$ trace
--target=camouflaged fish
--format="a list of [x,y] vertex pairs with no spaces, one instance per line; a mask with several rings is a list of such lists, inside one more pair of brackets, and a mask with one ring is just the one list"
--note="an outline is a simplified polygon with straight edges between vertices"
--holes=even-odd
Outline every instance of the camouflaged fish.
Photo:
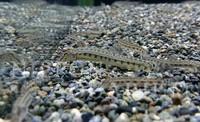
[[118,40],[117,41],[116,47],[117,45],[117,47],[122,49],[126,48],[131,50],[135,52],[137,52],[143,55],[146,55],[147,54],[147,50],[146,50],[141,46],[139,44],[135,43],[132,41],[131,41],[124,39],[120,39]]
[[60,60],[61,61],[67,61],[84,60],[91,61],[101,63],[107,65],[116,66],[122,69],[125,69],[133,71],[139,71],[141,70],[149,72],[152,71],[158,70],[157,67],[157,65],[152,62],[150,62],[147,60],[142,60],[131,57],[129,57],[117,54],[109,50],[96,48],[94,47],[87,47],[83,48],[79,48],[66,51],[62,56]]
[[116,78],[109,78],[101,82],[103,83],[101,84],[102,86],[107,88],[116,87],[129,87],[138,86],[136,87],[141,86],[146,86],[144,85],[149,86],[159,85],[163,84],[163,80],[160,78],[153,78],[137,77],[120,77]]
[[152,57],[144,58],[143,56],[143,60],[148,60],[148,61],[156,63],[159,68],[159,71],[162,71],[167,69],[171,69],[175,68],[184,69],[190,72],[196,72],[200,71],[200,62],[198,61],[186,60],[170,59],[157,59]]
[[32,93],[37,91],[39,88],[36,84],[35,82],[33,82],[29,83],[30,84],[24,86],[21,91],[21,95],[18,97],[13,106],[12,113],[12,115],[11,122],[23,122],[23,120],[24,120],[26,116],[30,115],[29,111],[28,113],[28,108],[33,100],[33,98]]
[[30,62],[28,58],[19,54],[15,53],[15,52],[10,50],[6,50],[0,49],[0,65],[4,65],[6,63],[10,63],[16,65],[14,66],[19,66],[19,67],[27,65],[25,64],[29,62]]

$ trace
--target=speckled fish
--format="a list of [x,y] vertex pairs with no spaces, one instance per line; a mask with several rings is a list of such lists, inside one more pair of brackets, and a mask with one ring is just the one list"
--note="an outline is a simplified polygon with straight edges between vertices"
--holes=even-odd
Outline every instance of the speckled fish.
[[184,69],[190,72],[196,72],[200,71],[200,62],[198,61],[186,60],[170,59],[158,59],[151,57],[146,57],[144,58],[143,56],[143,60],[148,60],[148,61],[156,63],[159,68],[158,68],[160,71],[168,69],[178,68],[180,69]]
[[146,86],[160,85],[164,83],[161,81],[164,81],[160,78],[152,78],[136,77],[119,77],[117,78],[109,78],[103,81],[102,82],[102,86],[107,88],[114,87],[120,87],[127,86],[125,87],[139,86],[143,86],[148,85]]
[[60,61],[69,61],[80,60],[84,60],[96,62],[105,64],[106,65],[116,66],[122,69],[125,69],[133,71],[139,71],[141,70],[149,72],[151,71],[158,70],[156,64],[147,60],[143,60],[125,56],[117,54],[109,50],[96,48],[94,47],[87,47],[83,48],[80,48],[69,50],[65,52],[64,53],[61,58]]
[[12,113],[12,115],[11,122],[23,122],[24,118],[29,114],[28,109],[28,108],[30,105],[33,99],[32,94],[34,92],[38,90],[39,89],[35,82],[31,82],[31,83],[22,88],[21,93],[22,94],[18,97],[13,106]]
[[26,65],[26,63],[30,62],[29,59],[23,56],[18,54],[13,51],[6,50],[0,49],[0,65],[4,65],[6,63],[11,63],[15,65],[15,66],[19,66],[20,67],[24,65]]
[[121,49],[125,48],[135,51],[133,52],[137,52],[143,55],[146,55],[147,54],[147,50],[146,50],[141,46],[138,44],[131,41],[129,41],[125,39],[121,39],[117,40],[117,42],[116,46],[117,46],[121,48]]
[[191,72],[196,72],[200,71],[200,62],[196,61],[186,60],[176,60],[172,59],[174,60],[161,60],[158,62],[162,62],[163,67],[166,69],[170,67],[175,68],[181,68],[186,69]]

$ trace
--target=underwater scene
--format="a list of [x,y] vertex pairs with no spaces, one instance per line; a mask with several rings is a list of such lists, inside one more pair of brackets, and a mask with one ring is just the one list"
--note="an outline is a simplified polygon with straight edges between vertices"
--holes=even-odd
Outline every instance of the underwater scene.
[[0,0],[0,122],[200,122],[200,1],[196,0],[96,0]]

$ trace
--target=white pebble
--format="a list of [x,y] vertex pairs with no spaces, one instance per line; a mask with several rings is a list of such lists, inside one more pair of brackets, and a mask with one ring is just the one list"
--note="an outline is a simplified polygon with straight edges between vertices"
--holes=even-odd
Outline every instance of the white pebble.
[[74,108],[75,109],[72,109],[70,113],[73,115],[79,115],[80,113],[80,111],[79,110]]
[[116,118],[115,122],[130,122],[127,114],[123,113],[121,113],[117,119]]
[[151,119],[156,120],[160,120],[160,117],[155,114],[151,114]]
[[82,122],[81,114],[79,110],[77,109],[72,109],[70,113],[72,114],[73,118],[73,122]]
[[110,122],[110,120],[108,118],[104,116],[102,119],[102,122]]
[[10,120],[7,120],[0,118],[0,122],[10,122]]
[[200,113],[197,113],[194,115],[199,117],[200,115]]
[[135,73],[133,72],[128,72],[124,73],[124,74],[130,77],[135,77]]
[[145,95],[143,91],[139,90],[135,91],[132,93],[132,98],[136,101],[138,101],[144,98]]
[[58,64],[56,63],[51,64],[55,67],[57,67]]
[[137,108],[136,107],[132,107],[132,112],[135,113],[137,112]]
[[89,96],[93,96],[95,94],[94,89],[90,87],[90,88],[87,89],[88,93],[89,91]]
[[45,71],[39,71],[37,74],[37,79],[44,79],[45,75]]
[[52,102],[56,105],[59,106],[60,106],[64,104],[65,103],[64,99],[58,99],[60,100],[57,99]]
[[30,76],[30,72],[28,71],[23,71],[22,73],[23,77],[28,78]]

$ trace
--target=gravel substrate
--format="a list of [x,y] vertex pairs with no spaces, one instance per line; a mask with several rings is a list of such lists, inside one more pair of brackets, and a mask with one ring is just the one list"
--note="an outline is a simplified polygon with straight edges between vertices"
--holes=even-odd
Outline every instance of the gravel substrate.
[[[45,3],[20,4],[8,3],[0,3],[0,47],[4,50],[14,50],[21,54],[28,56],[33,62],[34,71],[32,73],[32,78],[29,77],[30,73],[31,65],[21,68],[17,67],[5,62],[5,65],[0,65],[0,118],[5,119],[9,119],[13,103],[19,95],[21,86],[32,81],[36,81],[40,89],[33,95],[34,99],[29,108],[29,111],[32,116],[26,117],[25,121],[29,122],[31,118],[33,122],[80,122],[134,122],[138,121],[149,122],[182,122],[186,121],[195,122],[200,122],[200,87],[199,89],[200,76],[199,72],[192,73],[182,69],[171,69],[160,72],[153,72],[149,73],[140,71],[134,72],[123,71],[116,67],[111,67],[107,69],[102,65],[86,61],[60,62],[58,59],[63,50],[85,46],[93,46],[105,49],[109,49],[116,51],[115,43],[119,37],[127,38],[132,41],[136,42],[148,51],[148,55],[155,58],[172,59],[186,59],[200,61],[200,2],[185,2],[177,4],[146,4],[123,2],[116,2],[112,6],[88,7],[70,7],[58,5],[49,5]],[[131,88],[120,87],[112,88],[105,88],[99,85],[108,75],[114,77],[125,76],[152,77],[167,78],[171,85],[167,86],[161,84],[155,87]],[[98,32],[97,36],[94,34],[82,35],[76,32],[85,32]],[[136,56],[133,51],[123,50],[126,55]]]

